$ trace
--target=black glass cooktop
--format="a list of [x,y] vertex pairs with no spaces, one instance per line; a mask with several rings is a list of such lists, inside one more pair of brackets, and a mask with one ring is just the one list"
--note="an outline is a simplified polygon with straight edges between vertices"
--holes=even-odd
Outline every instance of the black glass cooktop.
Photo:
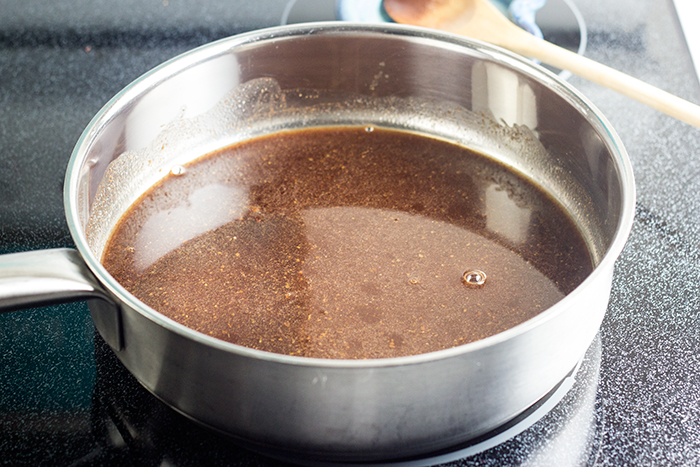
[[[569,79],[605,113],[626,145],[635,170],[638,193],[637,218],[629,241],[617,264],[610,305],[598,339],[576,373],[563,383],[572,389],[549,403],[555,408],[518,435],[493,447],[487,442],[479,448],[416,461],[412,464],[448,463],[455,466],[484,465],[698,465],[700,455],[700,131],[582,79],[573,76]],[[244,31],[303,19],[296,1],[201,0],[107,1],[59,0],[53,2],[0,0],[0,249],[2,253],[73,245],[63,216],[62,195],[63,175],[73,147],[84,127],[107,100],[135,78],[161,62],[198,45]],[[0,463],[6,465],[142,465],[165,466],[204,465],[272,466],[285,463],[244,450],[185,419],[153,398],[122,368],[94,330],[85,303],[78,303],[0,314]],[[690,100],[700,102],[700,90],[671,0],[589,0],[576,2],[586,26],[586,55]],[[549,24],[547,34],[576,49],[581,32],[566,20],[561,27]],[[321,1],[313,11],[320,15],[335,14],[333,2]]]

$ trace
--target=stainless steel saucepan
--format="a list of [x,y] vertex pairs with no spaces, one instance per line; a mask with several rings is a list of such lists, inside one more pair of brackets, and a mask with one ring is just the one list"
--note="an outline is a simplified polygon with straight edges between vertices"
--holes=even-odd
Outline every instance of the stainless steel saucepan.
[[[253,32],[215,42],[179,56],[143,76],[115,96],[93,119],[74,148],[65,179],[66,218],[77,248],[6,255],[0,259],[0,306],[6,310],[62,301],[88,299],[95,326],[128,370],[153,394],[184,415],[257,448],[286,455],[338,461],[380,460],[432,452],[477,437],[514,418],[554,388],[579,361],[598,331],[608,303],[614,264],[624,245],[633,221],[635,192],[632,171],[622,143],[605,118],[577,90],[523,58],[488,45],[452,35],[403,26],[315,23]],[[284,129],[327,125],[371,125],[409,130],[453,141],[489,155],[545,188],[569,212],[587,242],[596,269],[577,289],[543,313],[500,334],[455,348],[409,357],[358,361],[313,359],[266,353],[217,340],[176,323],[140,302],[115,281],[99,262],[105,242],[118,219],[141,194],[175,167],[213,150],[252,137]]]

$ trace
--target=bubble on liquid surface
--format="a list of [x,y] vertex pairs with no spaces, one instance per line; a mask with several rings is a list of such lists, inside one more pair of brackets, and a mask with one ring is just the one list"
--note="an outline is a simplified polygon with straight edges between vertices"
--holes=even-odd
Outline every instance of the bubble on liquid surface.
[[173,166],[170,171],[172,175],[179,176],[184,174],[186,170],[185,167],[178,165],[174,166]]
[[485,283],[487,276],[483,271],[476,269],[471,269],[464,272],[462,276],[462,281],[466,287],[482,287]]

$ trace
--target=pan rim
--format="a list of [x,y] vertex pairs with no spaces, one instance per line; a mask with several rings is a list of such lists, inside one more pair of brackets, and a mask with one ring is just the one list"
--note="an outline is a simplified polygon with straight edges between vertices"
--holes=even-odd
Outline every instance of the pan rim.
[[[89,268],[108,291],[123,303],[157,324],[184,337],[213,348],[247,357],[285,364],[323,368],[365,369],[411,365],[464,356],[505,342],[539,327],[563,313],[595,282],[606,278],[625,245],[633,224],[636,193],[631,163],[621,140],[604,115],[579,91],[547,70],[518,55],[493,45],[456,35],[416,27],[393,24],[374,25],[362,23],[322,22],[273,27],[241,34],[203,45],[171,59],[142,75],[116,94],[92,119],[77,141],[67,168],[64,189],[64,204],[68,226],[77,248]],[[174,72],[180,72],[202,61],[234,48],[270,40],[274,41],[314,34],[355,34],[359,33],[408,37],[445,47],[470,49],[503,62],[550,87],[570,104],[577,107],[601,134],[613,154],[621,191],[621,207],[618,225],[609,247],[590,275],[574,290],[557,303],[531,319],[492,336],[455,347],[422,354],[388,358],[360,360],[325,359],[285,355],[258,350],[227,342],[201,333],[174,321],[142,303],[112,278],[89,248],[84,232],[79,226],[78,199],[78,183],[81,169],[99,129],[106,124],[137,95],[155,86]]]

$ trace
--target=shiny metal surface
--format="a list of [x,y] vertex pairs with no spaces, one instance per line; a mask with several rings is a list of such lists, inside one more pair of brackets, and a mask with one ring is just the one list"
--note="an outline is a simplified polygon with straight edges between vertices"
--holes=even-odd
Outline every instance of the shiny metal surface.
[[9,311],[63,301],[71,301],[83,299],[106,297],[99,283],[86,267],[80,256],[74,249],[55,249],[9,254],[0,256],[0,311]]
[[72,249],[59,248],[0,255],[0,313],[44,305],[84,300],[90,300],[93,320],[98,327],[105,329],[103,337],[116,351],[122,347],[122,331],[119,306],[107,293],[97,279],[86,266],[78,251]]
[[[574,366],[594,338],[606,310],[614,263],[629,233],[634,209],[634,186],[630,165],[622,145],[604,118],[570,87],[518,57],[460,38],[403,27],[318,24],[255,32],[215,43],[187,54],[146,75],[116,96],[93,120],[78,143],[68,169],[65,191],[67,217],[75,243],[90,269],[123,306],[119,332],[106,320],[94,319],[101,335],[124,337],[115,347],[119,358],[144,386],[176,409],[202,423],[260,447],[288,454],[343,460],[381,459],[437,450],[482,434],[515,416],[553,388]],[[536,318],[496,336],[456,348],[418,356],[369,361],[317,360],[270,354],[225,343],[187,329],[144,306],[111,279],[98,261],[102,240],[93,240],[91,250],[85,229],[92,222],[97,237],[103,237],[126,207],[158,178],[161,169],[183,161],[167,150],[157,163],[148,162],[164,142],[162,131],[185,123],[194,137],[175,138],[184,158],[211,151],[214,146],[292,124],[366,123],[413,129],[466,144],[495,157],[544,186],[570,213],[584,234],[597,267],[593,274],[569,296]],[[301,107],[276,107],[273,121],[247,114],[251,106],[231,98],[240,84],[274,78],[281,91],[313,89],[329,99],[312,108],[312,118],[305,118]],[[252,128],[252,133],[227,133],[225,126],[209,133],[196,125],[198,119],[223,103],[234,118],[233,128]],[[125,154],[135,157],[136,177],[126,177],[113,188],[99,189],[105,175],[119,175],[108,166]],[[387,102],[399,102],[412,112],[387,112]],[[99,206],[117,206],[117,210],[96,209],[95,195],[106,197]],[[335,112],[352,95],[357,106]],[[426,116],[412,111],[432,101]],[[366,108],[364,101],[380,104]]]

